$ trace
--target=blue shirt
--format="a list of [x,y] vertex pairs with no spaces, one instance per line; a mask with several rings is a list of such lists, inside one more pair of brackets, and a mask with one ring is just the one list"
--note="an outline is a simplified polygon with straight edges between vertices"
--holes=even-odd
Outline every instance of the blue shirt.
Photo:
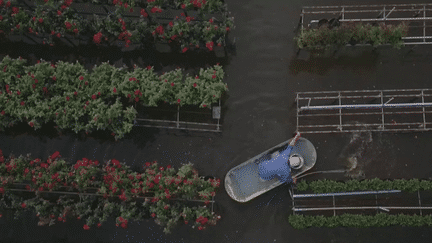
[[258,165],[259,167],[259,176],[264,180],[272,180],[275,176],[282,182],[292,183],[293,181],[291,175],[291,170],[288,162],[289,156],[293,148],[292,146],[288,146],[287,149],[282,152],[273,158],[262,162]]

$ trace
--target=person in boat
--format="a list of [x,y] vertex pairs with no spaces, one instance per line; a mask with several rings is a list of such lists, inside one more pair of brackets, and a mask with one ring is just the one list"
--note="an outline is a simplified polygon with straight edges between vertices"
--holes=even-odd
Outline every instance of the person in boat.
[[291,168],[297,166],[300,162],[299,158],[294,156],[290,158],[291,151],[300,137],[300,133],[297,132],[296,134],[285,150],[276,155],[270,159],[266,160],[259,164],[259,175],[262,180],[266,181],[271,180],[276,177],[281,182],[290,184],[292,183],[296,183],[296,178],[293,179],[291,175]]

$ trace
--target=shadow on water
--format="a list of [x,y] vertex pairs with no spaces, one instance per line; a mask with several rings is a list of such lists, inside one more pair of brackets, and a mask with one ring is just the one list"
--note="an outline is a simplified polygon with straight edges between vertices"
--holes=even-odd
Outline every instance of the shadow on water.
[[331,70],[349,70],[359,74],[366,72],[375,71],[377,68],[377,64],[379,55],[376,51],[364,50],[366,51],[357,50],[353,51],[349,48],[334,51],[328,50],[330,51],[325,51],[306,53],[308,52],[303,50],[300,52],[307,52],[300,55],[299,57],[293,56],[289,64],[289,72],[293,75],[297,75],[302,72],[321,75],[326,75]]

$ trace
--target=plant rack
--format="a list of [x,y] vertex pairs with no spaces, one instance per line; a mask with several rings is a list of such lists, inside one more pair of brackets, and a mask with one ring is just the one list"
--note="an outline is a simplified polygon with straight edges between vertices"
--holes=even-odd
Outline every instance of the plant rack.
[[297,116],[297,131],[304,133],[329,133],[373,131],[384,132],[419,132],[432,130],[432,89],[404,89],[400,90],[373,90],[339,91],[296,92]]
[[[409,24],[409,30],[406,37],[402,37],[405,45],[432,44],[432,31],[431,26],[432,17],[430,13],[432,10],[432,4],[427,3],[421,4],[396,4],[374,5],[353,5],[331,6],[306,6],[302,8],[299,25],[300,31],[306,28],[315,28],[324,22],[334,23],[335,21],[344,22],[358,22],[374,24],[382,23],[396,25],[402,22]],[[371,44],[359,44],[355,46],[366,46]]]

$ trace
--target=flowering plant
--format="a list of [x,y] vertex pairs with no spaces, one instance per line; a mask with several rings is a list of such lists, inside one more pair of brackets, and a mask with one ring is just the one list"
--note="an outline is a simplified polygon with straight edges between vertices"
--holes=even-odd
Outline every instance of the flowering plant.
[[228,90],[226,85],[222,81],[224,73],[221,67],[217,65],[206,70],[200,69],[200,79],[192,83],[191,79],[183,76],[179,69],[164,74],[158,77],[154,73],[151,67],[143,68],[135,68],[133,72],[127,72],[106,63],[94,68],[92,74],[88,74],[84,67],[79,64],[72,64],[60,62],[56,65],[42,62],[34,66],[24,67],[25,59],[10,59],[7,55],[0,64],[4,71],[0,73],[0,87],[5,87],[5,90],[0,89],[0,130],[17,122],[25,121],[35,129],[40,128],[42,124],[54,120],[60,129],[71,129],[77,133],[81,131],[109,130],[113,133],[116,139],[122,138],[124,134],[131,131],[137,112],[131,105],[125,109],[120,99],[122,96],[132,102],[155,106],[160,102],[182,105],[199,105],[205,107],[218,100],[224,92]]
[[407,36],[408,27],[404,22],[396,26],[382,24],[378,26],[373,26],[369,24],[358,24],[354,25],[351,23],[344,23],[338,28],[330,29],[326,27],[322,27],[318,29],[305,29],[301,31],[300,35],[294,38],[297,44],[300,49],[305,48],[313,50],[314,49],[323,49],[330,45],[335,44],[342,46],[347,44],[352,40],[361,43],[369,43],[375,46],[385,44],[390,44],[395,48],[399,49],[403,44],[402,36],[403,37]]
[[[194,221],[199,230],[205,229],[205,225],[214,225],[221,217],[209,211],[206,205],[197,207],[191,207],[187,205],[187,201],[172,202],[173,198],[183,198],[188,200],[199,199],[205,199],[204,203],[209,204],[208,195],[214,196],[216,191],[220,184],[219,179],[205,181],[198,176],[198,172],[189,164],[183,166],[177,171],[170,166],[161,167],[155,162],[145,162],[145,173],[132,172],[129,167],[114,159],[107,162],[100,171],[101,177],[97,177],[97,170],[98,162],[84,158],[76,163],[68,173],[64,160],[60,159],[60,153],[56,152],[47,159],[48,167],[39,159],[32,160],[28,154],[27,157],[21,156],[17,159],[12,155],[5,161],[0,149],[0,176],[1,180],[0,191],[0,216],[2,209],[14,209],[17,218],[24,210],[34,209],[40,219],[39,225],[54,224],[56,220],[66,222],[67,215],[71,214],[78,219],[85,219],[84,230],[89,230],[91,226],[95,224],[99,227],[111,216],[116,216],[116,225],[126,229],[129,221],[152,217],[157,224],[165,226],[164,233],[170,233],[170,229],[183,217],[186,225],[190,221]],[[54,199],[56,201],[47,200],[42,197],[45,188],[36,191],[36,198],[27,199],[14,195],[11,188],[14,182],[31,182],[25,186],[27,191],[34,191],[37,187],[51,180],[53,184],[57,182],[63,182],[63,187],[69,188],[69,191],[78,190],[79,202],[75,202],[74,195],[64,195]],[[35,172],[29,172],[32,167],[44,168],[48,177]],[[90,194],[86,192],[92,188],[93,184],[97,190],[96,194]],[[152,197],[144,197],[145,201],[141,204],[138,200],[143,195],[152,195]],[[94,181],[102,177],[103,181]],[[60,187],[52,187],[50,191]]]

